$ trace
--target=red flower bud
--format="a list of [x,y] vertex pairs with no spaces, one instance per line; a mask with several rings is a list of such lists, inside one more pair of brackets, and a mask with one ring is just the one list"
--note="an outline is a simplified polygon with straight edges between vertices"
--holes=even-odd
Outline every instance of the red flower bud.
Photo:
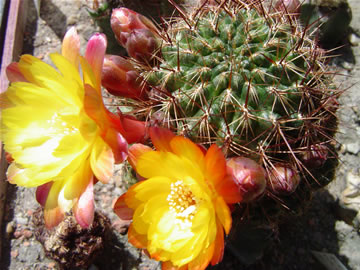
[[312,145],[309,150],[305,150],[305,151],[302,156],[302,160],[304,163],[306,167],[313,168],[318,168],[324,165],[328,157],[328,150],[326,146],[324,145]]
[[264,191],[266,186],[265,173],[263,168],[258,164],[254,161],[248,158],[242,157],[237,157],[231,158],[227,161],[227,170],[228,174],[232,175],[233,181],[238,185],[239,191],[242,195],[244,202],[248,202],[253,200],[259,197]]
[[285,167],[280,165],[276,165],[270,172],[268,176],[269,186],[270,188],[275,194],[288,195],[294,192],[296,189],[300,181],[300,177],[297,171],[289,167]]
[[152,32],[147,29],[134,29],[130,34],[127,40],[125,47],[129,55],[139,61],[147,63],[155,56],[157,52],[158,44]]
[[149,19],[144,16],[129,9],[125,8],[119,8],[113,10],[111,18],[111,26],[116,38],[121,45],[125,48],[130,56],[140,61],[147,62],[153,57],[156,52],[158,46],[158,42],[156,37],[158,36],[158,31],[156,27]]
[[146,99],[147,95],[148,87],[143,81],[133,65],[129,61],[122,57],[113,55],[105,55],[102,71],[102,85],[107,89],[109,93],[113,95],[142,100]]

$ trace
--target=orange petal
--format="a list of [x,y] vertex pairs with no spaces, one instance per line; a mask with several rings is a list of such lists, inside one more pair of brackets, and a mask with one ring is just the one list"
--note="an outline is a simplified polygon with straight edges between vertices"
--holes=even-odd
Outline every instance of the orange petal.
[[27,81],[19,69],[18,64],[17,62],[14,62],[9,65],[8,65],[6,69],[6,73],[7,77],[10,82],[25,82]]
[[224,232],[223,228],[218,220],[217,221],[217,231],[216,238],[214,244],[215,248],[213,256],[211,260],[211,264],[214,265],[215,265],[221,261],[223,257],[224,249]]
[[66,33],[63,40],[62,45],[62,55],[72,63],[75,67],[79,67],[79,57],[80,43],[80,39],[75,28],[76,27],[71,27]]
[[171,152],[172,150],[170,144],[171,139],[175,137],[175,134],[173,133],[168,129],[163,128],[159,127],[150,127],[149,130],[149,134],[152,142],[156,149],[160,151],[167,151]]
[[215,245],[213,242],[208,248],[204,250],[192,261],[188,264],[188,266],[189,270],[204,270],[209,264],[214,253]]
[[112,123],[110,119],[106,109],[103,105],[101,95],[90,85],[86,84],[85,87],[84,108],[89,117],[93,119],[97,124],[101,130],[101,136],[103,139],[109,146],[112,150],[114,155],[115,163],[119,163],[126,159],[127,155],[127,151],[128,145],[126,141],[120,133],[111,126]]
[[180,267],[175,266],[170,262],[172,261],[165,261],[167,262],[162,262],[162,268],[160,269],[165,270],[186,270],[188,269],[188,265],[187,264]]
[[114,170],[114,155],[112,149],[99,137],[94,144],[93,148],[92,149],[90,160],[91,168],[96,178],[103,183],[108,183],[113,174]]
[[60,192],[63,185],[64,184],[60,181],[55,181],[57,182],[53,182],[47,197],[44,209],[44,215],[45,225],[47,228],[51,228],[57,225],[63,220],[64,216],[64,214],[62,210],[58,204],[58,200],[59,192]]
[[57,207],[53,208],[45,208],[44,211],[44,219],[46,228],[50,229],[56,226],[62,221],[64,217],[64,214],[58,205]]
[[94,200],[93,183],[93,179],[91,179],[86,189],[81,195],[77,203],[73,206],[73,211],[75,218],[79,225],[83,228],[87,228],[92,224],[94,217]]
[[127,221],[132,219],[133,218],[134,210],[128,207],[125,201],[126,193],[122,194],[117,200],[115,200],[112,207],[115,213],[120,219],[125,220]]
[[222,196],[226,203],[231,204],[240,202],[243,198],[240,192],[238,187],[232,178],[233,177],[229,175],[225,177],[224,177],[222,181],[218,182],[215,188],[218,194]]
[[128,232],[128,242],[130,243],[137,248],[145,249],[147,246],[148,240],[146,235],[138,234],[133,227],[132,223],[129,227]]
[[208,150],[205,156],[205,163],[206,179],[214,185],[215,187],[222,181],[226,174],[226,161],[224,155],[221,150],[217,145],[213,144]]
[[197,145],[190,140],[184,137],[180,136],[175,136],[170,142],[170,146],[172,150],[172,152],[179,156],[182,156],[188,159],[192,162],[199,164],[203,164],[204,155],[203,153]]
[[90,39],[87,44],[85,55],[85,58],[88,62],[92,68],[94,75],[96,79],[96,83],[95,87],[98,91],[100,93],[101,78],[101,74],[107,43],[106,37],[105,35],[100,33],[95,33]]
[[134,144],[129,148],[128,153],[128,160],[131,166],[135,169],[137,164],[138,158],[143,154],[149,151],[152,151],[151,147],[141,144]]
[[115,127],[125,138],[129,144],[130,144],[143,141],[145,137],[147,128],[145,122],[141,121],[138,120],[130,116],[124,115],[119,111],[118,115],[119,117],[120,118],[116,119],[120,121],[115,123]]
[[218,196],[214,204],[215,206],[216,214],[219,220],[224,228],[226,234],[229,234],[232,224],[232,219],[230,210],[228,206],[225,202],[223,198],[220,196]]

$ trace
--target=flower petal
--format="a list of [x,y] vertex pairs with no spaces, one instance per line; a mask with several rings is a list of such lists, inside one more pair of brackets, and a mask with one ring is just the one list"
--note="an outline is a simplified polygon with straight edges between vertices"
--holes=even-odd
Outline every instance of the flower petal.
[[128,232],[128,242],[130,243],[137,248],[139,248],[143,249],[147,247],[148,240],[146,235],[142,235],[136,232],[133,227],[133,225],[132,223],[129,227]]
[[149,134],[152,142],[156,149],[160,151],[167,151],[171,152],[172,150],[170,146],[170,143],[171,139],[175,137],[175,134],[174,134],[168,129],[157,127],[150,127],[149,130]]
[[[200,148],[190,140],[181,136],[177,136],[170,140],[170,146],[172,150],[172,152],[179,156],[185,157],[186,158],[190,161],[197,164],[202,165],[204,159],[204,155]],[[204,169],[203,167],[202,170]]]
[[213,144],[208,150],[205,156],[205,167],[206,179],[216,187],[219,183],[220,182],[222,181],[226,174],[226,161],[224,156],[221,150],[217,145]]
[[120,219],[128,221],[132,219],[133,217],[134,211],[133,209],[128,207],[125,201],[125,196],[126,198],[127,193],[122,194],[117,200],[115,200],[112,207],[115,213]]
[[77,203],[74,205],[73,210],[74,215],[79,225],[83,228],[87,228],[92,224],[94,217],[94,200],[93,183],[93,179],[91,179],[85,191],[81,195]]
[[85,85],[85,90],[84,107],[86,112],[92,120],[93,120],[97,123],[101,130],[101,136],[106,143],[110,146],[112,150],[114,155],[115,163],[119,163],[125,160],[127,156],[128,145],[126,141],[120,133],[112,127],[107,111],[103,104],[101,96],[93,87],[89,85]]
[[215,203],[216,213],[218,218],[220,222],[224,228],[226,234],[229,234],[232,224],[232,220],[231,213],[229,208],[222,197],[220,196],[219,195],[216,199]]
[[96,178],[104,184],[108,183],[114,171],[114,155],[111,148],[105,143],[101,137],[98,137],[95,142],[92,149],[90,159],[91,168]]
[[49,182],[37,187],[36,192],[36,199],[38,203],[44,207],[46,203],[47,198],[53,183],[54,182]]
[[63,40],[62,45],[62,55],[67,59],[74,65],[72,66],[78,67],[79,65],[79,60],[80,42],[80,38],[77,33],[75,27],[71,27],[66,33]]
[[186,264],[180,267],[175,266],[170,262],[172,261],[165,261],[167,262],[163,262],[161,266],[162,266],[161,269],[164,270],[186,270],[188,269],[188,265]]
[[140,156],[145,153],[149,151],[152,151],[151,147],[148,146],[143,144],[134,144],[129,148],[128,153],[129,151],[128,160],[130,164],[135,170],[137,163],[137,162]]
[[214,244],[215,247],[213,256],[211,260],[211,264],[214,265],[215,265],[221,261],[223,257],[224,251],[224,231],[222,226],[218,220],[217,221],[217,231],[216,238]]
[[197,257],[188,264],[189,269],[194,270],[204,270],[209,264],[213,255],[215,247],[213,242],[208,248],[207,248],[203,250],[202,251]]
[[95,90],[96,88],[100,94],[101,76],[102,66],[103,64],[105,53],[107,45],[107,40],[105,35],[100,33],[95,33],[90,39],[87,44],[85,55],[85,59],[87,60],[91,67],[96,80]]
[[8,79],[11,83],[16,82],[26,82],[26,80],[25,78],[19,69],[18,64],[17,62],[14,62],[7,66],[6,70],[6,74]]
[[63,184],[62,181],[55,181],[51,187],[47,197],[46,204],[45,202],[44,215],[45,225],[47,228],[51,228],[58,225],[62,220],[64,216],[64,213],[58,204],[58,196]]
[[145,137],[147,128],[146,127],[146,123],[138,120],[133,117],[126,115],[122,114],[119,110],[118,114],[119,118],[117,120],[115,117],[114,125],[117,130],[125,137],[126,141],[130,144],[143,141]]
[[219,195],[223,197],[226,203],[231,204],[237,203],[243,200],[243,198],[240,192],[239,193],[239,188],[236,184],[235,182],[230,175],[225,176],[222,181],[219,181],[215,187],[216,191]]

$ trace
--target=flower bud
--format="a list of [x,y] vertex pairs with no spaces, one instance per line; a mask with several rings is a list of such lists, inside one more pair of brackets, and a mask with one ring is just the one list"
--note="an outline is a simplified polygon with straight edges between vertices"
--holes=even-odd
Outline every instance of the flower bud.
[[142,15],[129,9],[125,8],[119,8],[113,10],[111,17],[111,26],[116,38],[121,45],[125,48],[130,56],[140,61],[149,61],[153,56],[156,52],[158,46],[158,42],[156,37],[158,36],[158,31],[156,27],[149,19]]
[[131,62],[122,57],[113,55],[105,55],[102,71],[102,85],[107,89],[109,93],[113,95],[142,100],[146,99],[147,95],[148,88],[146,84],[142,82],[142,80],[140,76]]
[[275,4],[275,9],[278,11],[284,12],[288,14],[296,14],[300,13],[300,9],[301,5],[299,0],[278,0]]
[[283,195],[289,195],[295,191],[300,181],[300,177],[297,171],[292,168],[279,165],[276,165],[270,172],[268,176],[269,186],[272,191],[276,194]]
[[243,157],[236,157],[230,158],[227,162],[227,170],[228,174],[232,175],[233,181],[238,185],[239,191],[242,195],[244,202],[248,202],[253,200],[259,197],[264,191],[266,186],[265,173],[263,168],[253,160]]
[[328,157],[328,150],[326,146],[324,145],[312,145],[307,151],[306,149],[302,156],[302,160],[304,163],[306,167],[313,168],[318,168],[323,166],[326,161]]
[[128,38],[125,46],[124,46],[130,56],[137,60],[141,62],[151,62],[151,59],[156,55],[158,47],[158,43],[151,31],[147,29],[134,29],[130,34]]

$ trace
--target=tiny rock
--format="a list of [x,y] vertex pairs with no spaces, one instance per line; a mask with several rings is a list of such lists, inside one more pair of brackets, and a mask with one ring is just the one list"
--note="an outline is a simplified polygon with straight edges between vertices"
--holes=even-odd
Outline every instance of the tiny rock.
[[10,252],[10,254],[12,258],[16,258],[19,254],[19,251],[18,250],[14,250]]

